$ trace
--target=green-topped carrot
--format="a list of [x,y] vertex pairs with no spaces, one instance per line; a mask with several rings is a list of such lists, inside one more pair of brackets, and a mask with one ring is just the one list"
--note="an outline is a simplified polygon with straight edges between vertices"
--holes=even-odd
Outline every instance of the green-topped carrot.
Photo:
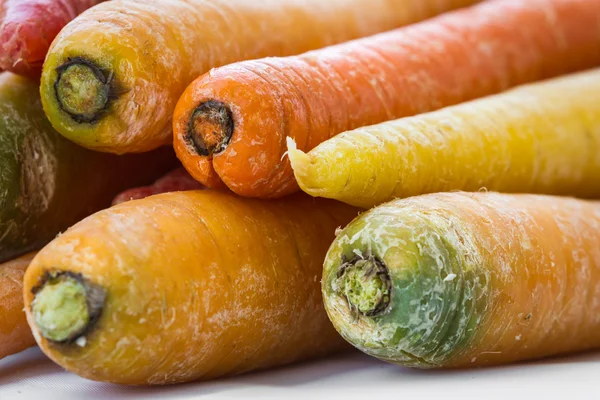
[[327,141],[305,154],[290,141],[289,157],[299,186],[310,195],[331,198],[367,208],[398,197],[405,197],[427,193],[457,190],[476,191],[484,187],[494,191],[569,195],[600,198],[600,69],[591,71],[518,88],[502,94],[465,103],[438,111],[349,131]]
[[42,110],[37,84],[12,73],[0,73],[0,165],[0,262],[5,261],[31,250],[39,248],[56,236],[56,234],[88,215],[110,205],[112,198],[121,191],[130,187],[149,183],[158,176],[173,167],[176,161],[171,149],[162,149],[149,154],[128,156],[117,156],[93,152],[82,148],[65,139],[51,127]]
[[322,288],[326,309],[336,328],[347,341],[366,353],[390,362],[423,368],[476,366],[511,362],[600,347],[600,290],[600,203],[554,196],[456,192],[420,196],[390,202],[363,214],[341,231],[329,251],[325,261]]
[[85,147],[116,153],[147,151],[172,141],[171,119],[177,100],[191,81],[212,68],[241,60],[274,55],[289,55],[372,34],[417,21],[448,10],[475,3],[479,0],[172,0],[113,0],[99,5],[82,14],[65,27],[54,41],[44,65],[41,89],[45,110],[54,127],[63,135]]

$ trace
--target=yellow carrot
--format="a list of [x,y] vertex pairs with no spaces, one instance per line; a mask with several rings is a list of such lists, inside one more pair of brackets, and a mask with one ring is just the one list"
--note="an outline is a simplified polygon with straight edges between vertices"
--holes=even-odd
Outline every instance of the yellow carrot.
[[336,199],[358,206],[370,207],[394,198],[436,192],[455,190],[473,191],[484,188],[496,191],[578,195],[582,197],[600,197],[600,69],[521,87],[502,94],[465,103],[438,111],[362,128],[344,133],[325,142],[306,154],[296,149],[293,142],[289,142],[289,156],[297,180],[304,191],[312,195]]

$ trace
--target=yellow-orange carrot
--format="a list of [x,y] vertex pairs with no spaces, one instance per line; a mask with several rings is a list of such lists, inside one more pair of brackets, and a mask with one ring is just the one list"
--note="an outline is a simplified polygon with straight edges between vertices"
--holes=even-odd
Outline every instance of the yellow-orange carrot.
[[75,142],[92,149],[116,153],[147,151],[172,141],[171,117],[178,98],[191,81],[212,68],[241,60],[272,55],[290,55],[383,31],[426,18],[447,10],[474,3],[480,0],[163,0],[113,0],[101,4],[82,14],[64,28],[53,43],[44,66],[41,89],[45,110],[53,126],[63,135]]
[[324,142],[306,154],[294,149],[293,142],[288,153],[299,186],[310,195],[335,199],[366,208],[400,197],[457,190],[476,191],[482,188],[501,192],[554,194],[593,198],[600,198],[600,68],[591,71],[524,86],[498,95],[476,100],[433,112],[361,128],[344,133]]
[[511,362],[600,347],[600,203],[554,196],[454,192],[419,196],[390,202],[363,214],[340,232],[328,253],[324,269],[322,288],[327,312],[339,332],[351,343],[366,353],[394,363],[423,368],[478,366]]
[[26,270],[36,253],[31,253],[15,260],[0,264],[0,359],[13,354],[17,353],[35,345],[35,341],[28,326],[24,310],[23,297],[23,280]]
[[600,2],[595,0],[495,0],[444,15],[406,28],[293,57],[248,61],[219,68],[199,78],[186,89],[177,106],[174,117],[175,148],[186,169],[203,184],[213,187],[225,185],[240,195],[265,198],[281,196],[298,190],[288,159],[284,158],[286,136],[293,138],[301,151],[309,150],[334,135],[358,127],[433,110],[500,91],[515,85],[600,65]]
[[43,249],[33,261],[25,277],[25,306],[30,324],[43,351],[60,365],[84,377],[96,380],[130,384],[163,384],[210,378],[288,363],[333,352],[344,348],[344,342],[335,332],[324,313],[319,283],[324,256],[338,226],[349,222],[357,213],[356,209],[338,202],[312,199],[304,194],[272,202],[244,200],[229,194],[212,191],[190,191],[162,194],[120,204],[89,217],[68,230]]

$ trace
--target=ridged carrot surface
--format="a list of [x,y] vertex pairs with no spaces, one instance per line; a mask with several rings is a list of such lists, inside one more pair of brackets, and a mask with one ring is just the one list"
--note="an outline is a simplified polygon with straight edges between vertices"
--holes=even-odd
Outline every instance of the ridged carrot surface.
[[241,60],[272,55],[290,55],[383,31],[420,20],[450,9],[474,3],[479,0],[260,0],[113,0],[100,5],[78,17],[63,30],[54,42],[44,66],[41,89],[45,110],[54,127],[66,137],[88,148],[115,153],[147,151],[172,141],[171,117],[177,101],[187,85],[200,75],[215,67]]
[[23,297],[23,279],[27,268],[36,253],[31,253],[15,260],[0,264],[0,359],[5,357],[22,351],[30,347],[35,345],[35,341],[28,326],[24,310]]
[[304,195],[273,202],[240,199],[232,195],[213,191],[192,191],[157,195],[120,204],[96,214],[77,224],[44,248],[33,261],[25,277],[25,296],[29,322],[44,352],[63,367],[89,379],[130,384],[163,384],[210,378],[288,363],[333,352],[344,348],[344,342],[331,326],[323,309],[320,287],[323,260],[336,228],[349,222],[357,213],[356,209],[338,202],[316,200]]
[[219,68],[201,77],[188,87],[179,101],[174,117],[175,148],[187,170],[202,183],[212,187],[225,185],[240,195],[265,198],[281,196],[298,190],[288,159],[284,158],[286,137],[294,138],[300,150],[307,151],[334,135],[363,126],[429,111],[498,92],[516,85],[600,65],[600,2],[596,0],[498,0],[486,2],[395,31],[293,57],[247,61]]
[[600,203],[553,196],[455,192],[420,196],[388,203],[361,215],[340,233],[329,251],[325,263],[322,287],[327,312],[339,332],[351,343],[364,352],[387,361],[420,368],[478,366],[511,362],[600,347]]
[[70,21],[85,10],[103,1],[104,0],[3,0],[0,5],[0,69],[20,74],[39,78],[44,60],[52,41],[63,27]]
[[505,93],[429,113],[371,126],[344,133],[321,144],[307,154],[294,149],[294,144],[290,143],[289,157],[297,180],[304,191],[314,196],[332,198],[367,208],[398,197],[455,190],[476,191],[484,187],[493,191],[571,195],[582,197],[600,197],[600,69],[521,87]]

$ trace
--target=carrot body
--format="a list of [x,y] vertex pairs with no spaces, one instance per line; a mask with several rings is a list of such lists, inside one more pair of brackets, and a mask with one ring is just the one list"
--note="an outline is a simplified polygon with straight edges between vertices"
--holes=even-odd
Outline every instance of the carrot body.
[[[163,384],[209,378],[287,363],[340,350],[344,344],[330,324],[323,310],[319,281],[324,256],[338,226],[351,220],[357,210],[341,203],[315,200],[303,195],[275,202],[245,201],[229,194],[210,191],[192,191],[158,195],[117,205],[77,224],[43,249],[34,260],[25,278],[25,298],[29,321],[44,352],[63,367],[84,377],[96,380],[130,384]],[[77,301],[77,281],[86,282],[88,297],[82,312],[100,316],[94,325],[81,326],[81,333],[68,331],[61,346],[48,339],[56,326],[68,329],[73,325],[63,306]],[[42,303],[32,311],[33,305],[62,278],[67,281],[64,295],[57,300],[58,308],[46,307]],[[91,305],[96,298],[104,298],[100,313]],[[45,334],[40,321],[45,321],[50,328]]]
[[23,300],[23,279],[27,268],[36,253],[31,253],[14,260],[0,265],[0,359],[13,354],[17,353],[35,345],[35,341],[32,335],[25,316]]
[[387,203],[360,216],[338,235],[327,256],[322,287],[327,312],[339,332],[351,343],[366,353],[394,363],[423,368],[475,366],[505,363],[600,347],[600,249],[600,203],[566,198],[536,195],[505,195],[491,193],[452,193],[425,195]]
[[344,133],[321,144],[307,154],[294,150],[292,143],[289,155],[297,179],[302,189],[311,195],[337,199],[355,205],[367,208],[398,197],[405,197],[427,193],[457,190],[476,191],[483,187],[494,191],[575,195],[579,197],[600,197],[600,69],[522,87],[502,94],[458,105],[434,112],[362,128]]
[[45,109],[54,127],[68,138],[86,147],[116,153],[147,151],[172,141],[171,117],[178,98],[191,81],[214,67],[246,59],[274,55],[290,55],[383,31],[432,16],[443,11],[474,3],[479,0],[265,0],[258,1],[237,0],[114,0],[100,5],[74,20],[60,34],[51,49],[44,67],[41,90]]
[[[186,169],[200,182],[213,187],[224,184],[238,194],[253,197],[277,197],[298,190],[288,159],[284,157],[286,137],[292,137],[300,150],[308,150],[336,134],[362,126],[429,111],[500,91],[515,85],[550,77],[600,64],[600,2],[593,0],[500,0],[491,1],[398,30],[293,57],[247,61],[219,68],[199,78],[186,89],[177,106],[174,117],[175,148]],[[219,120],[206,110],[212,108],[213,112],[227,110]]]
[[152,185],[127,190],[116,196],[112,204],[114,205],[133,200],[141,199],[152,195],[170,192],[181,191],[198,190],[203,188],[203,186],[190,176],[185,169],[179,168],[167,174],[163,177],[159,179]]
[[13,72],[18,74],[36,77],[40,76],[44,59],[52,41],[59,32],[68,22],[87,9],[99,3],[104,0],[3,0],[0,5],[0,15],[1,19],[0,32],[0,69]]

